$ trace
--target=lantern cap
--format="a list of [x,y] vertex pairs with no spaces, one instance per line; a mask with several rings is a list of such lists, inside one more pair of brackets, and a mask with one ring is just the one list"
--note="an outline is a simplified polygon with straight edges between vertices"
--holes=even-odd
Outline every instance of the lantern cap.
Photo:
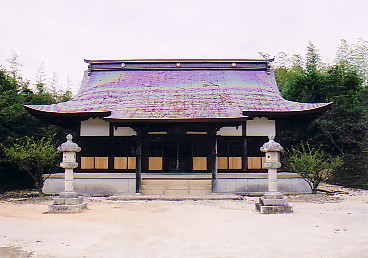
[[68,134],[66,137],[67,141],[61,144],[62,145],[58,147],[57,150],[61,152],[80,152],[81,150],[81,149],[77,144],[72,141],[73,138],[71,134]]
[[275,136],[272,134],[271,133],[268,137],[269,141],[267,142],[260,148],[261,152],[279,152],[283,151],[283,147],[278,143],[274,141]]

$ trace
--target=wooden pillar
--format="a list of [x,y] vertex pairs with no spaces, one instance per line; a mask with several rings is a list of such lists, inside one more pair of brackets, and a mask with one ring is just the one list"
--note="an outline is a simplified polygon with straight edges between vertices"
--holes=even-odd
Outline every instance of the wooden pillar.
[[[276,120],[275,118],[275,138],[279,143],[281,140],[281,133],[284,128],[283,129],[285,122],[285,120],[283,119],[278,119]],[[303,122],[301,119],[300,124],[304,123]]]
[[242,171],[246,172],[247,170],[248,163],[247,148],[246,129],[246,122],[243,122],[242,125]]
[[114,139],[114,127],[111,122],[110,124],[109,122],[109,143],[112,148],[109,148],[108,163],[108,171],[111,172],[114,170],[114,160],[115,152],[114,154],[115,148],[115,147],[113,143]]
[[144,173],[148,171],[149,162],[148,151],[149,145],[149,141],[147,132],[143,132],[141,135],[141,172]]
[[[84,138],[80,136],[81,130],[81,122],[78,122],[77,127],[77,134],[75,138],[75,141],[79,143],[79,146],[82,146],[82,152],[85,145],[84,146],[83,140]],[[74,169],[74,172],[81,172],[81,157],[84,155],[80,153],[79,154],[81,155],[77,155],[76,161],[79,165],[78,167]]]
[[141,193],[141,185],[142,177],[141,179],[142,167],[142,131],[140,130],[136,130],[137,135],[136,138],[136,149],[135,153],[136,157],[136,193]]
[[218,172],[217,165],[217,138],[216,134],[217,130],[216,129],[212,129],[208,131],[210,147],[209,166],[212,176],[212,192],[215,193],[217,192],[217,170]]

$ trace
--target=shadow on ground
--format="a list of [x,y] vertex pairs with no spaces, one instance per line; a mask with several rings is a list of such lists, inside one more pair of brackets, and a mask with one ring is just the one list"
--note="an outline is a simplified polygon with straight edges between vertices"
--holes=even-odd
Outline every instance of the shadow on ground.
[[26,252],[20,249],[22,248],[19,247],[0,247],[0,257],[5,258],[28,258],[32,257],[33,253],[34,252]]

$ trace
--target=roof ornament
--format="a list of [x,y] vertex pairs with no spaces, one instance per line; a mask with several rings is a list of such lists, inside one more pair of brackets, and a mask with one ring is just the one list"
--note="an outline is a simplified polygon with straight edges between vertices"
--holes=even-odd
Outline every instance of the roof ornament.
[[125,63],[121,63],[121,67],[123,68],[127,65]]
[[232,63],[231,65],[234,69],[237,65],[236,63]]
[[178,68],[181,67],[181,63],[176,63],[176,67]]

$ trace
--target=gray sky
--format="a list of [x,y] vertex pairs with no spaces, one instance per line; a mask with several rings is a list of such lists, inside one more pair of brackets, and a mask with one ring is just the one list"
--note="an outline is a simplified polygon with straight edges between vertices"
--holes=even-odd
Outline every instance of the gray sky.
[[1,13],[0,18],[0,64],[7,69],[8,64],[5,60],[10,57],[11,51],[15,51],[24,66],[23,73],[24,77],[33,80],[38,69],[43,61],[49,77],[55,71],[61,83],[65,83],[67,76],[71,77],[76,89],[80,84],[84,70],[88,67],[82,59],[159,58],[259,58],[258,51],[276,54],[282,51],[290,54],[299,53],[304,55],[309,39],[318,47],[325,62],[332,62],[340,39],[344,39],[353,44],[359,37],[368,40],[368,1],[364,0],[245,0],[151,0],[31,0],[0,0]]

